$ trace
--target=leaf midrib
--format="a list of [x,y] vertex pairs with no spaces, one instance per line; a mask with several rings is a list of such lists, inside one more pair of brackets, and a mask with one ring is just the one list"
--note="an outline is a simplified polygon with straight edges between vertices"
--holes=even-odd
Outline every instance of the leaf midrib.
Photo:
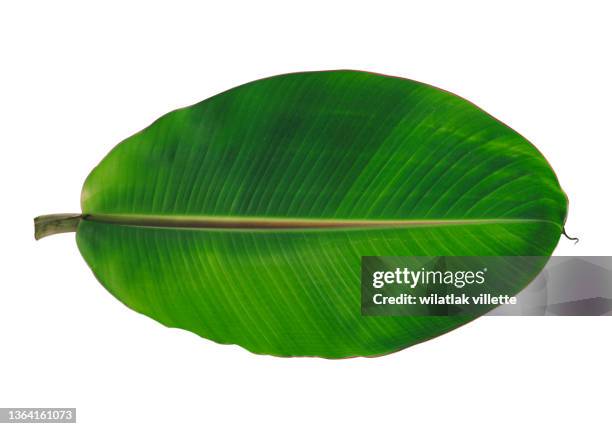
[[556,223],[549,220],[525,218],[483,218],[461,219],[412,219],[408,220],[388,219],[377,220],[365,219],[332,219],[254,217],[195,216],[167,215],[100,214],[83,214],[83,220],[129,226],[170,228],[201,229],[240,229],[273,230],[327,229],[372,229],[434,227],[495,224],[534,223]]

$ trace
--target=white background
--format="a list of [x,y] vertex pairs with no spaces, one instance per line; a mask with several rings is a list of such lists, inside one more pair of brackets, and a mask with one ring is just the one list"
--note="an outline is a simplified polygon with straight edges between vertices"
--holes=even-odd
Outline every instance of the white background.
[[581,237],[578,246],[563,238],[555,254],[610,255],[611,110],[612,84],[610,11],[605,2],[378,1],[238,2],[137,2],[31,1],[4,1],[0,7],[0,183],[2,187],[0,294],[0,407],[77,407],[81,427],[402,427],[601,427],[609,425],[612,346],[610,340],[612,318],[483,318],[453,332],[396,354],[374,359],[327,360],[307,358],[285,359],[254,355],[236,346],[220,346],[183,331],[168,329],[124,307],[99,285],[78,253],[73,235],[59,235],[35,243],[31,218],[41,214],[79,211],[80,186],[90,170],[116,144],[167,111],[199,101],[221,91],[258,78],[292,71],[343,68],[368,70],[420,80],[464,96],[522,133],[547,156],[570,199],[567,232]]

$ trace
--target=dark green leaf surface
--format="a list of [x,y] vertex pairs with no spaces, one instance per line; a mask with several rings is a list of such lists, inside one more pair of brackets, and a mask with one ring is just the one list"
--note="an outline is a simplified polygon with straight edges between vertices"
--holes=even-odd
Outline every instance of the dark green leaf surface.
[[[365,255],[550,255],[558,241],[566,215],[567,201],[550,166],[538,151],[520,135],[465,100],[444,91],[414,81],[354,71],[335,71],[291,74],[264,79],[235,88],[190,107],[171,112],[117,146],[88,176],[82,192],[82,207],[85,218],[78,227],[77,240],[81,253],[104,286],[126,305],[169,326],[187,329],[216,342],[238,344],[254,352],[285,356],[310,355],[327,357],[370,356],[391,352],[440,335],[470,320],[466,317],[362,317],[360,311],[360,256]],[[513,294],[526,285],[517,283]]]

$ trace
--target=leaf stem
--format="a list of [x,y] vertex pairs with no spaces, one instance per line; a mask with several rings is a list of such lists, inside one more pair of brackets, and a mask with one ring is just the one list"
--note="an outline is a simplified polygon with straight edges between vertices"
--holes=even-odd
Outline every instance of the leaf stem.
[[66,213],[56,214],[38,216],[34,220],[35,231],[34,234],[36,240],[55,234],[71,232],[76,232],[78,226],[82,218],[82,214]]

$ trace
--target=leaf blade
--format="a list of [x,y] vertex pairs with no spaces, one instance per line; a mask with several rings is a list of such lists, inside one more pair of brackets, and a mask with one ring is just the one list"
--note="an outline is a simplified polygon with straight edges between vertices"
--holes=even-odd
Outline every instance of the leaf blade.
[[[238,344],[254,352],[285,356],[314,355],[333,358],[385,354],[442,334],[472,319],[464,317],[433,317],[421,318],[361,317],[359,304],[359,265],[360,255],[550,255],[559,239],[567,210],[567,200],[546,160],[523,137],[463,99],[424,84],[361,72],[342,71],[278,76],[241,86],[191,107],[168,114],[116,147],[92,172],[83,186],[82,205],[84,216],[77,233],[78,248],[102,284],[126,305],[167,325],[183,328],[218,342]],[[238,275],[245,269],[250,273],[246,280]],[[526,285],[517,283],[514,293]]]
[[[361,254],[430,254],[441,251],[439,242],[466,255],[529,254],[538,254],[551,251],[535,241],[523,238],[558,232],[555,225],[548,223],[523,223],[519,230],[496,224],[461,226],[459,231],[428,227],[405,230],[341,230],[275,231],[268,233],[245,230],[231,231],[215,230],[193,231],[178,229],[130,227],[83,221],[77,235],[79,249],[102,283],[128,306],[168,326],[184,328],[220,343],[238,344],[256,353],[293,356],[314,355],[331,358],[384,354],[444,333],[473,317],[362,317],[360,311],[359,279]],[[473,238],[484,234],[490,238],[486,245]],[[155,284],[155,288],[142,288],[148,282]],[[513,292],[517,292],[522,285],[518,284]]]

